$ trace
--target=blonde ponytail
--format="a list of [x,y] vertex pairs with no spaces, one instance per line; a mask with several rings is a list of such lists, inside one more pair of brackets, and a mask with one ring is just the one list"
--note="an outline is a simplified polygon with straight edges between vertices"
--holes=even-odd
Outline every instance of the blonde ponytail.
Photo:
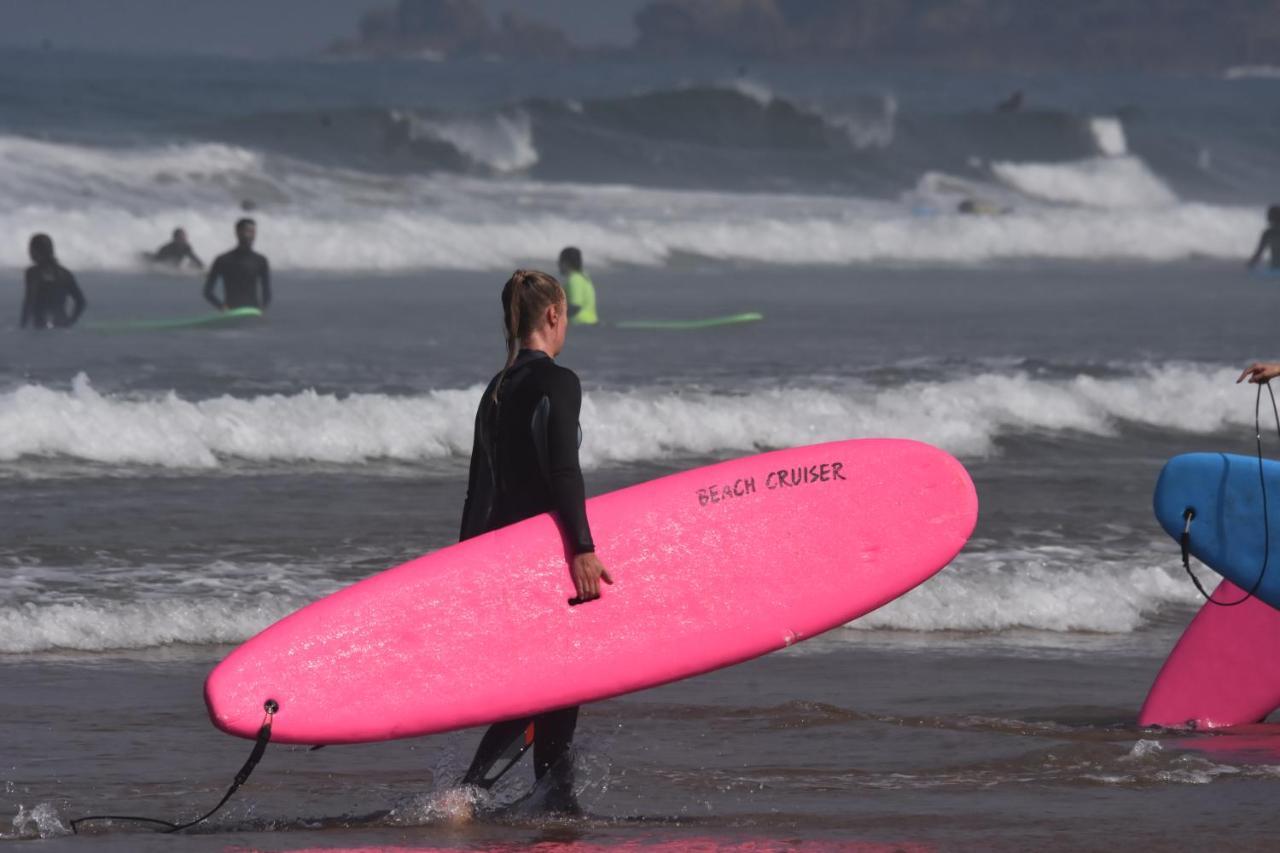
[[492,400],[495,405],[499,405],[499,393],[506,375],[516,360],[522,341],[532,334],[544,311],[550,306],[564,301],[565,293],[559,282],[551,275],[535,270],[517,269],[504,285],[501,296],[504,318],[504,334],[507,351],[506,361],[492,394]]

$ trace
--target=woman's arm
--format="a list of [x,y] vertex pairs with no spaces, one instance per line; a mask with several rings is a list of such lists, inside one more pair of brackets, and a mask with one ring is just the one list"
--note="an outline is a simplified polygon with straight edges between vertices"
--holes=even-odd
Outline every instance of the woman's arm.
[[578,456],[579,419],[582,399],[580,382],[572,371],[557,367],[552,370],[548,391],[550,406],[547,428],[548,474],[553,505],[574,553],[571,570],[579,602],[592,601],[600,596],[600,580],[610,585],[614,582],[605,567],[597,557],[586,513],[585,487]]
[[581,387],[578,379],[572,371],[562,368],[554,368],[547,388],[550,407],[547,425],[548,478],[554,507],[567,534],[575,554],[594,552],[594,546],[585,509],[585,486],[579,462],[578,445],[578,429],[581,406]]

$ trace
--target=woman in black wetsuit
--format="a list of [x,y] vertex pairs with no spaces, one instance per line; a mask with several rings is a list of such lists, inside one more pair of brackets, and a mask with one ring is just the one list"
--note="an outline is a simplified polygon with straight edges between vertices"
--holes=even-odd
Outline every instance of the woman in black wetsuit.
[[[19,327],[25,328],[29,325],[36,329],[46,329],[58,327],[69,327],[75,324],[85,309],[86,301],[74,276],[57,261],[52,240],[47,234],[34,234],[29,243],[29,255],[33,263],[25,272],[25,290]],[[68,299],[73,301],[72,313],[67,314],[66,303]]]
[[[584,484],[578,458],[581,387],[576,374],[553,361],[563,348],[569,320],[565,291],[554,277],[537,271],[517,270],[503,287],[502,300],[508,354],[505,366],[488,385],[478,408],[468,487],[461,527],[462,540],[550,511],[555,512],[572,555],[570,570],[579,601],[588,602],[600,597],[600,582],[612,583],[612,578],[596,556],[586,513]],[[578,715],[577,706],[492,725],[482,740],[463,783],[488,787],[498,778],[489,771],[514,746],[523,744],[532,725],[535,778],[553,774],[545,805],[552,811],[577,812],[569,753]]]

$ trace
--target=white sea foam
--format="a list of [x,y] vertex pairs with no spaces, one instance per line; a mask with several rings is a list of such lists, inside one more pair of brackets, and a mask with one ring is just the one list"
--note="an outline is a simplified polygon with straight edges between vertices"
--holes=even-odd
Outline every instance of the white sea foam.
[[851,109],[836,113],[829,113],[824,116],[828,124],[844,131],[856,149],[888,148],[895,140],[898,101],[891,94],[879,98],[864,98],[858,109]]
[[237,565],[220,561],[202,567],[93,565],[75,567],[17,566],[0,583],[0,653],[25,653],[56,650],[97,651],[152,648],[176,644],[209,644],[241,642],[294,610],[344,585],[330,576],[332,568],[310,563],[298,567],[275,564]]
[[[1103,258],[1170,260],[1195,255],[1234,258],[1248,254],[1257,213],[1253,209],[1173,202],[1168,190],[1138,161],[1122,157],[1066,165],[1000,164],[1001,177],[1022,193],[1012,213],[1002,216],[919,216],[903,203],[799,195],[702,192],[448,176],[387,177],[318,167],[230,146],[199,144],[120,150],[0,137],[0,189],[8,202],[0,214],[0,228],[10,233],[50,232],[64,261],[74,270],[134,268],[140,249],[154,248],[176,224],[186,226],[195,245],[207,254],[230,243],[229,229],[245,197],[257,201],[261,247],[278,269],[389,271],[416,269],[509,269],[567,243],[585,246],[597,267],[620,263],[657,267],[675,255],[694,255],[742,263],[840,265],[863,262],[976,263],[1005,258],[1034,257],[1091,260]],[[26,265],[21,244],[0,248],[0,266]],[[1096,209],[1040,205],[1030,197],[1102,206]],[[492,156],[515,165],[523,155],[516,150]]]
[[18,804],[18,810],[11,823],[12,832],[8,833],[0,831],[0,840],[31,839],[44,839],[68,835],[72,832],[63,822],[54,804],[50,802],[40,802],[28,810],[23,804]]
[[[588,391],[583,406],[584,462],[593,465],[684,456],[709,456],[857,437],[891,436],[921,439],[967,457],[990,454],[1001,435],[1068,431],[1107,436],[1126,424],[1205,434],[1250,424],[1249,388],[1233,384],[1234,370],[1179,365],[1119,378],[1038,379],[1023,373],[987,373],[940,382],[881,388],[855,383],[838,388],[793,386],[725,393],[648,388]],[[117,466],[212,469],[232,460],[285,463],[357,464],[376,459],[415,462],[470,454],[476,388],[440,390],[417,396],[370,394],[335,395],[304,391],[290,395],[185,400],[174,394],[140,397],[102,394],[82,375],[67,390],[28,384],[0,395],[0,461],[59,457]]]
[[265,168],[263,156],[247,149],[216,143],[176,144],[135,148],[106,148],[40,141],[19,137],[0,135],[0,191],[12,202],[31,204],[42,199],[78,200],[81,205],[137,201],[139,211],[145,202],[167,199],[178,186],[186,193],[205,185],[215,191],[207,197],[226,196],[226,187],[237,178],[261,175]]
[[539,153],[534,143],[531,118],[522,109],[507,112],[429,117],[416,115],[406,115],[413,136],[447,143],[464,156],[476,163],[503,173],[520,171],[530,168],[539,161]]
[[1015,629],[1061,632],[1129,633],[1147,624],[1156,612],[1167,606],[1193,606],[1198,595],[1185,578],[1177,577],[1154,562],[1144,565],[1124,556],[1098,553],[1088,547],[1051,547],[963,553],[936,577],[892,603],[847,626],[859,630],[888,629],[918,631],[996,632]]
[[250,399],[220,398],[189,402],[173,394],[141,400],[100,395],[82,374],[67,392],[29,385],[0,396],[0,431],[6,424],[25,433],[0,436],[0,459],[11,460],[26,456],[62,456],[115,465],[146,465],[173,468],[215,468],[225,459],[355,463],[376,458],[419,460],[469,453],[471,438],[466,409],[473,407],[477,390],[440,391],[420,397],[372,395],[333,396],[306,391],[292,396],[269,395]]
[[1226,80],[1256,79],[1280,79],[1280,66],[1268,65],[1246,65],[1242,66],[1234,66],[1226,70],[1223,75]]
[[[898,107],[897,99],[891,93],[880,96],[864,95],[857,98],[853,105],[834,112],[818,105],[805,105],[800,108],[820,118],[828,125],[845,133],[854,147],[860,149],[888,147],[894,140]],[[764,83],[744,77],[737,77],[725,83],[724,87],[751,100],[763,108],[771,106],[777,98],[772,90]]]
[[762,107],[769,107],[775,99],[773,91],[764,83],[744,77],[737,77],[725,84],[726,88],[736,92],[753,101]]
[[1172,206],[1178,204],[1174,192],[1137,157],[1113,155],[1068,163],[992,163],[991,170],[1000,180],[1028,196],[1046,201],[1112,209],[1133,209]]
[[0,605],[0,653],[25,653],[54,650],[100,651],[150,648],[175,644],[212,644],[241,642],[310,601],[281,595],[267,595],[257,600],[229,599],[176,599],[121,602],[84,601],[76,603]]
[[[215,564],[202,567],[78,567],[74,569],[18,568],[1,586],[7,603],[0,604],[0,653],[32,653],[58,650],[97,651],[144,649],[180,644],[196,645],[238,643],[306,604],[346,585],[321,566]],[[1149,556],[1133,557],[1087,548],[1050,546],[1010,551],[964,553],[938,576],[895,602],[846,626],[856,632],[883,630],[923,632],[946,631],[996,633],[1020,628],[1057,634],[1080,632],[1126,634],[1143,627],[1164,607],[1195,605],[1196,594],[1186,581],[1153,564]]]
[[1126,155],[1128,151],[1127,141],[1122,121],[1115,117],[1102,116],[1091,118],[1089,126],[1100,154],[1110,157],[1118,157]]

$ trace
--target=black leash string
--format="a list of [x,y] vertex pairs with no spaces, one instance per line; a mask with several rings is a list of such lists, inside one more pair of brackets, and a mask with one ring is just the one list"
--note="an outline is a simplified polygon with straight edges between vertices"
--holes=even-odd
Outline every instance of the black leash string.
[[257,735],[254,746],[247,760],[234,778],[233,782],[220,801],[209,811],[201,817],[186,823],[179,824],[159,819],[135,816],[109,815],[97,815],[78,818],[70,821],[70,826],[74,834],[78,834],[78,826],[83,823],[101,821],[122,821],[160,825],[166,827],[162,833],[174,833],[187,829],[203,822],[218,812],[247,780],[263,756],[270,739],[273,716],[278,710],[278,703],[269,699],[264,704],[265,717]]
[[1240,605],[1254,597],[1265,577],[1269,566],[1270,548],[1270,533],[1267,491],[1264,474],[1262,438],[1260,423],[1261,392],[1265,386],[1269,394],[1278,433],[1280,437],[1280,410],[1277,406],[1276,396],[1269,383],[1259,383],[1255,405],[1255,432],[1259,478],[1262,500],[1262,514],[1264,538],[1264,556],[1259,574],[1250,589],[1240,598],[1234,601],[1226,602],[1215,600],[1192,571],[1190,564],[1190,536],[1191,526],[1196,514],[1194,508],[1188,507],[1184,512],[1184,528],[1180,541],[1183,566],[1198,591],[1208,602],[1218,606],[1229,607]]

